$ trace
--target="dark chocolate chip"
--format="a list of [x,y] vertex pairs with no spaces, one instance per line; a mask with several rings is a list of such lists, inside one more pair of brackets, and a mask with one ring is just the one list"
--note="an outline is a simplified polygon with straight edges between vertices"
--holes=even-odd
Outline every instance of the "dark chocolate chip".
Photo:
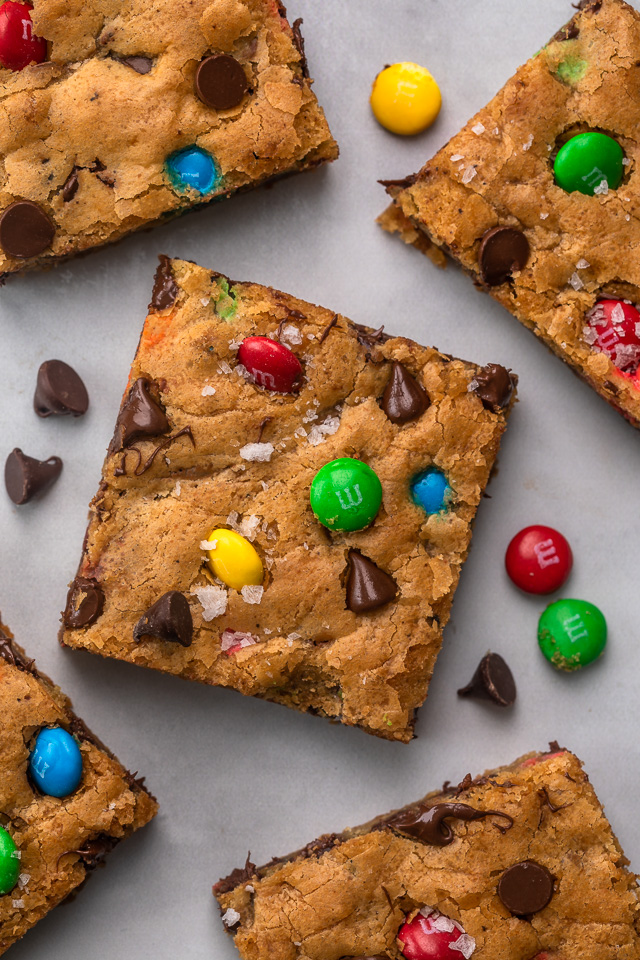
[[400,424],[418,418],[426,411],[430,404],[430,400],[423,388],[407,369],[400,362],[394,361],[390,378],[385,389],[382,400],[382,409],[390,420],[396,424]]
[[480,663],[472,679],[468,685],[458,690],[458,695],[465,697],[475,697],[491,700],[498,705],[504,707],[512,706],[516,698],[516,685],[511,671],[508,665],[500,655],[493,653],[487,653]]
[[21,505],[26,503],[49,488],[58,478],[62,469],[62,460],[56,456],[51,457],[45,461],[40,461],[24,454],[19,448],[15,448],[8,456],[5,465],[5,483],[8,495],[15,504]]
[[170,308],[175,302],[179,292],[179,288],[173,277],[171,263],[171,259],[164,255],[159,255],[160,262],[155,275],[151,302],[149,305],[149,311],[161,311]]
[[543,909],[549,904],[554,892],[554,880],[547,868],[533,860],[525,860],[509,868],[502,874],[497,889],[498,895],[506,908],[515,916],[522,917],[533,914]]
[[128,57],[121,58],[119,62],[129,67],[139,74],[144,75],[148,74],[151,70],[153,65],[153,59],[143,56],[130,56]]
[[503,832],[513,827],[513,819],[508,815],[495,810],[479,811],[466,804],[458,803],[442,802],[430,807],[420,806],[417,810],[409,811],[389,820],[388,825],[399,832],[410,836],[426,844],[442,847],[447,846],[453,842],[455,835],[446,820],[450,818],[471,821],[479,820],[489,816],[494,816],[508,820],[508,826],[500,827]]
[[197,69],[195,79],[195,88],[197,96],[206,105],[219,111],[231,109],[239,105],[248,89],[248,81],[244,70],[240,63],[233,57],[225,54],[205,57],[200,63]]
[[138,642],[144,636],[148,636],[162,640],[178,643],[185,647],[191,646],[193,636],[193,625],[192,616],[189,604],[184,595],[177,591],[169,591],[159,598],[146,612],[140,619],[134,628],[133,633],[134,640]]
[[169,423],[165,414],[159,405],[151,396],[149,392],[150,382],[145,378],[139,378],[133,385],[121,410],[118,418],[114,440],[116,450],[129,446],[137,440],[150,438],[166,433],[169,429]]
[[74,167],[64,184],[62,191],[63,201],[66,203],[70,202],[75,196],[79,187],[78,168]]
[[4,659],[8,664],[33,675],[38,676],[37,670],[35,668],[35,661],[28,659],[21,649],[17,646],[11,637],[7,636],[0,627],[0,658]]
[[27,200],[18,200],[9,205],[5,210],[0,218],[0,245],[8,256],[21,259],[26,259],[37,256],[50,246],[55,236],[55,226],[47,214],[34,202]]
[[530,247],[527,238],[520,230],[509,227],[495,227],[487,232],[482,239],[479,252],[479,264],[483,280],[490,286],[495,286],[506,282],[514,270],[523,270],[527,263],[530,253]]
[[39,368],[34,399],[34,409],[38,416],[44,418],[54,415],[66,415],[70,414],[75,417],[83,415],[88,410],[89,400],[86,388],[82,380],[73,368],[64,362],[57,360],[50,360],[44,362]]
[[558,41],[562,42],[577,38],[579,35],[579,28],[574,18],[570,21],[553,36],[552,41]]
[[248,884],[256,872],[256,865],[251,861],[249,852],[247,859],[243,868],[236,868],[227,876],[221,879],[215,884],[213,889],[215,895],[220,895],[231,891],[241,884]]
[[63,617],[63,624],[69,628],[76,629],[91,625],[97,620],[103,611],[104,601],[104,594],[102,588],[95,580],[77,576],[71,585],[67,597],[67,601]]
[[93,869],[99,865],[107,854],[118,844],[118,839],[102,834],[97,837],[86,841],[81,848],[69,852],[76,853],[84,863],[85,867],[89,870]]
[[395,600],[399,589],[392,577],[380,569],[373,561],[354,550],[349,550],[349,570],[346,586],[347,608],[356,613],[364,613],[378,608]]
[[514,378],[506,368],[498,364],[488,364],[477,372],[471,384],[472,388],[487,409],[497,413],[501,409],[507,406],[512,396],[514,388]]

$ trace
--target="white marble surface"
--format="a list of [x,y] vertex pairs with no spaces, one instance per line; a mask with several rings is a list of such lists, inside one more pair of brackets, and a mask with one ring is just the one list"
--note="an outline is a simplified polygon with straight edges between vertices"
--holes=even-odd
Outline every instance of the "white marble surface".
[[[517,323],[454,268],[441,272],[374,225],[386,201],[377,179],[400,177],[419,168],[573,13],[567,0],[290,0],[290,17],[302,16],[312,74],[343,155],[331,168],[245,195],[45,274],[18,279],[0,291],[1,459],[16,445],[41,459],[57,452],[65,461],[63,476],[47,498],[18,509],[0,495],[0,604],[7,621],[41,666],[72,696],[76,709],[132,770],[140,770],[161,802],[157,822],[117,849],[74,903],[54,912],[11,951],[12,960],[233,959],[236,950],[222,929],[211,893],[212,882],[251,855],[258,863],[298,847],[324,831],[337,830],[418,797],[442,782],[507,761],[554,738],[580,754],[631,861],[640,869],[640,833],[635,805],[638,754],[635,711],[640,663],[637,570],[639,442],[637,434]],[[238,278],[263,282],[340,311],[357,321],[408,335],[470,360],[503,362],[521,374],[520,399],[500,455],[500,469],[481,508],[433,684],[410,746],[389,743],[269,704],[60,648],[56,641],[59,612],[78,559],[85,521],[141,327],[159,252],[189,258]],[[578,675],[555,673],[538,652],[535,623],[545,601],[520,595],[505,578],[502,556],[512,534],[533,521],[559,526],[571,541],[577,561],[566,593],[598,603],[608,617],[611,641],[603,660]],[[433,129],[415,140],[396,139],[375,125],[368,108],[369,86],[382,64],[411,58],[430,67],[443,89],[444,111]],[[37,367],[52,356],[71,362],[86,380],[93,405],[83,420],[36,418],[31,405]],[[509,659],[519,685],[519,701],[511,713],[455,697],[489,646]]]

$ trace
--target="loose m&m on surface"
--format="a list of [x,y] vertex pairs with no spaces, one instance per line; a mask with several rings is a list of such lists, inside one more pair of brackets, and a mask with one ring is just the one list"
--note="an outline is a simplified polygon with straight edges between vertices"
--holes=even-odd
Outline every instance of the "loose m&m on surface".
[[81,751],[75,738],[61,727],[43,728],[38,734],[29,761],[29,773],[34,784],[45,795],[60,798],[68,796],[78,788],[82,777],[83,764]]
[[386,67],[379,73],[374,82],[370,99],[371,106],[376,119],[383,127],[393,133],[401,135],[414,135],[423,131],[433,124],[441,109],[442,99],[439,87],[430,72],[420,65],[410,62],[401,62]]
[[607,639],[607,625],[604,615],[596,606],[586,601],[573,599],[557,600],[549,605],[540,618],[538,628],[538,643],[543,654],[556,668],[566,671],[574,671],[595,661],[604,651]]
[[569,544],[563,535],[553,528],[540,525],[532,525],[523,529],[513,537],[506,551],[505,564],[508,575],[515,585],[527,593],[536,594],[549,594],[560,588],[567,581],[573,565],[573,556]]

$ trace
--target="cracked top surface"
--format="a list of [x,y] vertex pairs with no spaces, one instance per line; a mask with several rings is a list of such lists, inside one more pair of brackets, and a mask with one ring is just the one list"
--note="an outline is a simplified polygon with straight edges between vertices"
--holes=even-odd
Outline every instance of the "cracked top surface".
[[[423,702],[471,534],[471,523],[491,470],[506,423],[506,410],[488,411],[469,386],[478,368],[402,338],[360,343],[363,333],[344,317],[257,284],[235,283],[185,261],[167,261],[174,276],[176,303],[147,317],[129,383],[146,377],[168,420],[170,433],[107,454],[100,488],[94,500],[79,575],[98,583],[105,596],[103,613],[89,626],[61,631],[63,643],[312,711],[391,739],[410,740],[415,709]],[[339,457],[361,458],[379,474],[383,493],[382,508],[371,527],[354,533],[330,533],[315,520],[309,501],[311,480],[323,465]],[[250,536],[266,567],[262,602],[247,604],[240,593],[216,587],[199,544],[216,528],[232,526]],[[244,337],[256,334],[278,336],[302,362],[304,378],[298,395],[274,395],[251,382],[236,368],[238,348]],[[345,583],[348,549],[356,548],[397,581],[400,599],[369,613],[357,614],[346,608]],[[136,644],[132,628],[150,605],[168,590],[179,590],[189,599],[194,623],[193,644],[187,647],[148,638]],[[422,416],[400,426],[391,422],[378,404],[391,373],[391,359],[400,361],[423,385],[432,403]],[[448,512],[429,517],[410,500],[409,481],[432,463],[444,471],[454,492]],[[220,639],[225,629],[247,633],[256,641],[235,653],[225,653]],[[226,612],[205,621],[206,587],[222,595]],[[243,459],[244,447],[259,440],[274,447],[268,461]]]
[[[20,860],[21,878],[13,891],[0,897],[0,954],[84,881],[91,864],[79,854],[90,841],[107,839],[104,851],[148,822],[156,813],[157,803],[72,713],[70,700],[47,678],[39,673],[17,645],[2,638],[11,637],[8,629],[0,624],[0,715],[2,719],[2,735],[0,739],[0,823],[11,835],[21,854]],[[79,789],[63,800],[42,795],[33,788],[27,776],[29,757],[37,733],[43,726],[61,726],[75,734],[80,742],[83,764],[83,774]]]
[[[160,218],[286,172],[334,159],[338,152],[304,71],[304,63],[282,6],[275,0],[34,0],[33,31],[48,40],[49,60],[16,73],[0,67],[0,212],[18,198],[37,202],[57,228],[52,246],[38,258],[20,260],[0,254],[0,271],[15,272],[113,240]],[[251,88],[239,106],[219,112],[203,103],[194,93],[194,76],[200,60],[209,53],[232,54],[244,68]],[[221,179],[205,197],[193,190],[178,194],[172,187],[163,165],[170,154],[195,143],[214,156]],[[146,57],[151,63],[150,71],[142,75],[121,60],[128,57]],[[63,187],[75,169],[78,185],[72,199],[64,200]]]
[[[532,249],[529,263],[508,282],[490,289],[490,293],[636,426],[640,424],[640,381],[618,371],[606,354],[594,352],[582,337],[586,314],[604,294],[640,301],[640,266],[636,252],[640,241],[640,141],[640,15],[622,0],[600,0],[585,5],[562,32],[535,56],[525,64],[485,108],[404,186],[388,185],[399,215],[381,217],[382,226],[427,252],[429,240],[454,258],[482,286],[478,255],[483,234],[499,225],[522,229]],[[594,128],[613,136],[621,144],[628,162],[621,187],[598,197],[566,192],[554,183],[552,160],[557,149],[569,135]],[[415,228],[422,232],[421,244],[416,243]]]
[[[324,838],[284,862],[277,861],[256,871],[252,864],[213,888],[242,960],[340,960],[355,957],[402,958],[395,936],[406,918],[427,905],[458,922],[475,941],[474,960],[635,960],[640,956],[640,911],[635,880],[579,760],[569,752],[554,750],[551,754],[532,754],[472,782],[470,776],[456,789],[426,796],[427,806],[454,799],[478,810],[500,810],[514,819],[513,828],[501,833],[495,816],[472,822],[449,820],[455,838],[449,846],[433,846],[400,834],[384,823],[390,815],[340,835]],[[547,867],[554,879],[554,893],[548,906],[526,919],[513,916],[497,896],[497,884],[504,871],[527,858]],[[463,955],[452,951],[452,960]]]

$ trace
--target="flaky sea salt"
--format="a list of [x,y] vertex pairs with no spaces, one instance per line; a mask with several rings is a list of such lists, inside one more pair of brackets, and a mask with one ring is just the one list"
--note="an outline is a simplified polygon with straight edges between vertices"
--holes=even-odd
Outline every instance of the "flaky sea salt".
[[241,915],[237,911],[232,908],[230,908],[223,914],[222,919],[223,923],[228,927],[232,927],[236,925],[241,919]]
[[477,175],[477,171],[474,165],[469,165],[464,172],[461,181],[464,184],[468,184]]
[[15,909],[23,909],[25,905],[23,899],[15,899],[13,900],[12,901],[12,907]]
[[211,385],[207,384],[202,389],[201,394],[204,398],[204,396],[213,396],[216,392],[215,388]]
[[594,195],[600,195],[604,196],[608,195],[609,189],[608,181],[604,178],[594,189]]
[[202,540],[199,546],[201,550],[208,552],[216,549],[218,540]]
[[617,303],[613,308],[611,315],[611,319],[614,324],[620,324],[624,323],[625,319],[625,313],[623,308],[621,304]]
[[181,486],[180,481],[176,481],[176,483],[173,490],[173,495],[177,497],[181,496]]
[[264,593],[264,587],[257,585],[244,585],[241,590],[241,594],[245,603],[252,604],[260,604]]
[[424,917],[427,918],[432,915],[435,911],[433,907],[426,905],[419,910],[419,914]]
[[630,166],[632,161],[631,160],[631,159],[625,157],[622,161],[623,166]]
[[228,652],[234,648],[239,649],[254,645],[258,642],[254,636],[248,633],[227,629],[222,633],[221,640],[221,648],[223,652]]
[[15,850],[10,854],[10,858],[21,859],[23,853],[19,850]]
[[451,162],[456,162],[460,161],[464,159],[464,155],[463,155],[456,154],[451,156]]
[[309,431],[308,442],[311,446],[316,446],[324,442],[327,436],[335,434],[339,428],[340,424],[340,417],[331,417],[320,424],[314,424]]
[[261,522],[261,518],[255,515],[248,515],[239,522],[239,515],[236,511],[232,511],[227,518],[226,523],[233,529],[249,540],[253,540]]
[[238,351],[243,341],[242,337],[241,339],[234,339],[229,342],[229,349],[234,352]]
[[482,135],[485,131],[485,127],[480,121],[471,128],[472,132],[478,136]]
[[530,134],[526,142],[523,144],[522,148],[524,152],[526,152],[530,149],[533,144],[534,140],[534,138],[533,134]]
[[287,342],[293,345],[297,345],[302,343],[302,336],[297,326],[293,324],[285,324],[280,331],[280,340],[283,342]]
[[241,457],[248,461],[269,462],[275,449],[272,443],[249,443],[242,447],[239,452]]
[[449,950],[460,952],[465,959],[465,960],[469,960],[476,948],[476,943],[475,939],[464,932],[456,941],[449,944]]
[[18,885],[22,890],[27,886],[30,879],[30,874],[26,873],[20,873],[18,880]]
[[586,269],[590,267],[590,264],[586,259],[582,258],[577,262],[576,267],[578,269]]
[[218,373],[225,374],[229,374],[232,372],[232,368],[226,360],[221,360],[218,364]]
[[452,919],[443,915],[435,917],[432,921],[432,927],[439,932],[453,932],[456,928]]
[[306,438],[307,434],[307,432],[304,427],[299,427],[294,431],[294,436],[298,438]]
[[549,213],[540,213],[540,219],[545,220],[549,217]]
[[576,292],[584,288],[584,283],[575,271],[569,279],[569,283],[573,288]]
[[255,893],[255,889],[252,885],[248,884],[245,887],[245,891],[250,893],[251,894]]
[[200,301],[203,306],[208,306],[210,302],[210,299],[208,298],[201,298]]
[[192,586],[189,593],[196,596],[203,609],[203,619],[208,622],[222,615],[226,612],[228,599],[226,592],[223,587],[215,585],[209,585],[205,586]]

